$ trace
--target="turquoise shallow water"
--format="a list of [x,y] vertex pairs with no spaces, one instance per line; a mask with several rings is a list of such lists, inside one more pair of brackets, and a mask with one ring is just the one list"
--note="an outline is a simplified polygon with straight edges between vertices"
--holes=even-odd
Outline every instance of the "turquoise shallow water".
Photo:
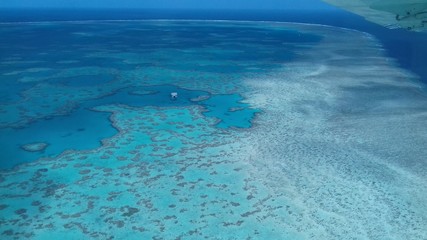
[[[98,74],[100,75],[83,75],[74,77],[64,78],[59,81],[56,81],[56,83],[61,83],[68,86],[77,87],[94,86],[107,83],[113,80],[113,76],[109,75],[104,75]],[[46,73],[41,73],[44,74]]]
[[[55,157],[67,150],[89,150],[102,146],[102,141],[117,134],[117,130],[111,125],[110,114],[92,110],[98,106],[118,104],[134,107],[154,106],[159,107],[180,107],[198,105],[205,109],[203,114],[218,121],[215,125],[220,128],[249,128],[257,110],[250,109],[248,104],[240,103],[244,99],[237,94],[212,96],[207,92],[186,90],[172,85],[162,85],[139,88],[125,88],[106,96],[76,104],[78,106],[76,110],[70,110],[69,114],[49,118],[39,119],[25,127],[19,128],[3,128],[0,132],[0,145],[3,150],[3,159],[1,167],[7,169],[26,162],[34,161],[40,158]],[[83,87],[89,84],[96,84],[97,80],[90,82],[86,75],[79,78],[74,78],[73,86]],[[39,144],[37,143],[47,144],[43,149],[32,151],[26,150],[24,146],[28,144]],[[178,98],[174,99],[169,95],[174,92],[178,93]],[[89,83],[84,82],[83,80],[89,81]]]
[[[317,36],[307,34],[303,37],[295,31],[269,31],[269,38],[261,44],[269,47],[258,48],[259,44],[253,38],[258,34],[266,34],[265,29],[257,27],[219,25],[215,26],[194,24],[189,22],[177,24],[172,22],[133,23],[129,22],[120,26],[112,22],[99,24],[60,24],[61,28],[54,23],[26,24],[15,24],[2,29],[2,62],[4,66],[2,91],[3,107],[1,137],[1,148],[6,149],[0,165],[4,168],[10,168],[20,163],[33,161],[43,157],[54,157],[67,150],[88,150],[101,145],[101,140],[113,136],[116,131],[111,125],[106,114],[98,114],[89,110],[96,106],[112,104],[121,104],[138,107],[147,106],[169,107],[196,104],[205,107],[205,115],[216,119],[218,128],[248,128],[257,110],[250,109],[249,105],[242,103],[243,98],[233,91],[236,87],[234,82],[226,80],[231,77],[237,80],[242,78],[241,74],[271,69],[281,62],[291,60],[293,46],[284,47],[276,54],[272,54],[276,45],[282,45],[281,39],[286,38],[288,42],[303,41],[318,41]],[[27,152],[21,146],[32,143],[43,143],[49,146],[39,151]],[[177,84],[177,77],[191,91],[162,84]],[[174,102],[168,97],[171,92],[178,92],[180,97]],[[248,43],[236,49],[236,44],[228,38]],[[150,94],[132,94],[132,88],[137,88]],[[99,128],[91,131],[89,126],[96,122],[100,122]],[[210,99],[202,101],[190,101],[203,95]],[[185,83],[207,84],[201,87],[189,85]],[[237,35],[234,28],[243,30]],[[79,126],[71,126],[73,122],[79,122]],[[46,40],[38,41],[46,36],[50,36]],[[215,86],[230,89],[215,89]],[[221,95],[211,97],[212,93]],[[29,37],[35,41],[26,41]],[[79,129],[77,133],[70,129]],[[45,121],[52,118],[56,120]],[[13,135],[11,139],[6,136]]]
[[206,105],[208,111],[203,115],[210,117],[217,118],[219,121],[216,126],[220,128],[228,128],[232,127],[241,128],[250,128],[252,119],[254,118],[254,114],[260,110],[249,109],[248,107],[249,105],[241,102],[243,98],[237,94],[231,95],[217,95],[210,98],[201,102]]
[[[29,127],[16,129],[7,128],[0,130],[2,155],[2,163],[1,165],[3,169],[9,169],[19,164],[36,160],[40,158],[49,157],[55,157],[67,150],[84,150],[93,149],[99,147],[102,139],[112,136],[118,132],[113,128],[108,120],[111,114],[91,111],[83,109],[80,109],[67,116],[61,116],[45,120],[40,120],[30,125]],[[22,146],[33,143],[43,143],[48,144],[46,148],[42,150],[33,152],[24,150]]]
[[[426,209],[425,147],[427,133],[425,128],[427,97],[422,84],[411,73],[399,68],[387,57],[374,37],[361,32],[324,26],[274,23],[192,21],[107,21],[99,22],[8,24],[0,27],[0,75],[1,79],[0,126],[1,161],[0,184],[0,234],[2,239],[356,239],[426,239]],[[170,92],[178,92],[178,99],[170,99]]]

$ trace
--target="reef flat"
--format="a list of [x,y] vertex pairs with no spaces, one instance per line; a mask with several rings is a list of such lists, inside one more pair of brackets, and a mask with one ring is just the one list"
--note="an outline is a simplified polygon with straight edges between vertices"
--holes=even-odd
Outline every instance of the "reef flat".
[[[75,140],[85,148],[75,149],[66,144],[56,154],[21,162],[11,159],[2,159],[2,164],[15,161],[14,167],[5,167],[0,174],[0,233],[2,239],[203,239],[422,239],[427,238],[426,173],[427,95],[424,87],[414,75],[398,67],[393,59],[388,58],[378,41],[370,35],[356,31],[326,26],[278,23],[185,21],[133,21],[117,22],[14,24],[0,30],[10,39],[54,32],[59,34],[42,45],[23,45],[17,40],[8,52],[4,39],[0,41],[5,53],[0,60],[2,79],[17,92],[0,91],[8,96],[1,104],[0,131],[28,131],[42,122],[47,126],[36,128],[44,134],[81,113],[84,127],[73,128],[61,138]],[[61,140],[39,141],[32,140],[27,143],[47,142],[46,152]],[[170,92],[179,92],[178,99],[170,99]],[[8,137],[2,133],[1,143],[6,144]],[[18,55],[16,49],[27,49]],[[48,121],[59,121],[54,126]]]

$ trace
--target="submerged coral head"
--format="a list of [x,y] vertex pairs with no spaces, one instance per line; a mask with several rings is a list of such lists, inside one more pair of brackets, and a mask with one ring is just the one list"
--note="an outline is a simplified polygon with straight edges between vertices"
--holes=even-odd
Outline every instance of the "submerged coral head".
[[49,144],[44,142],[38,142],[36,143],[32,143],[26,144],[21,146],[22,149],[29,152],[39,152],[43,151],[47,148]]

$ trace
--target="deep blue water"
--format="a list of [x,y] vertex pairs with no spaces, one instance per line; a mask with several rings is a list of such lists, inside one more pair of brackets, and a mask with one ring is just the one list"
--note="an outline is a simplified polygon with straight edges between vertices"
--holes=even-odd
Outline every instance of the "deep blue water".
[[[313,32],[298,24],[271,24],[201,21],[91,21],[82,23],[47,22],[32,24],[0,24],[0,200],[0,234],[4,238],[71,239],[173,239],[177,238],[264,239],[337,239],[352,238],[375,239],[424,239],[425,231],[425,149],[426,97],[419,84],[408,82],[393,64],[384,63],[384,57],[365,53],[373,47],[364,34],[334,29],[345,37],[331,43],[330,28],[313,27]],[[423,35],[383,29],[361,20],[354,21],[348,20],[333,24],[355,25],[390,39],[397,50],[388,49],[390,55],[396,54],[409,69],[426,62],[420,57],[403,50],[422,49]],[[146,11],[145,18],[219,18],[261,20],[290,18],[311,21],[326,14],[291,13],[285,17],[264,12],[166,12]],[[34,12],[9,12],[1,17],[17,20],[135,19],[145,11],[116,12],[70,11]],[[43,157],[54,157],[65,150],[74,150],[59,158],[11,167]],[[362,61],[353,65],[348,61],[336,63],[335,55],[322,54],[325,49],[345,58]],[[254,106],[261,108],[255,127],[250,124],[259,111]],[[398,44],[397,32],[402,32],[402,49]],[[178,99],[170,99],[170,92],[178,92]],[[370,62],[364,62],[365,56],[373,56]],[[98,148],[104,139],[107,146]],[[346,72],[352,66],[354,75]],[[390,78],[382,74],[390,71]]]
[[291,11],[279,10],[275,11],[243,10],[152,10],[90,10],[86,9],[72,10],[63,10],[59,9],[49,10],[38,10],[32,9],[22,10],[4,9],[0,11],[0,22],[52,21],[97,20],[123,20],[146,19],[203,19],[210,20],[214,19],[235,20],[266,21],[276,21],[291,22],[312,23],[329,25],[354,29],[370,33],[374,35],[381,41],[389,56],[398,60],[399,64],[403,67],[414,72],[421,77],[422,81],[427,83],[427,69],[425,66],[427,62],[427,33],[422,33],[410,32],[405,30],[393,29],[388,29],[365,20],[360,16],[338,9],[335,11]]
[[54,81],[57,83],[63,84],[67,86],[76,87],[95,86],[101,84],[105,84],[113,80],[113,76],[106,74],[103,75],[101,74],[97,75],[84,75],[65,78],[62,78],[58,81]]
[[[120,104],[132,107],[143,107],[147,106],[162,107],[180,107],[194,105],[199,105],[205,108],[204,115],[217,119],[216,127],[221,128],[251,128],[251,121],[258,111],[250,108],[248,104],[242,103],[243,98],[239,94],[211,96],[209,92],[187,90],[171,85],[162,85],[160,86],[151,86],[140,88],[124,88],[111,95],[86,101],[80,104],[77,109],[66,115],[53,117],[39,120],[23,128],[0,128],[0,149],[2,149],[2,157],[0,163],[0,169],[8,169],[22,163],[34,161],[40,158],[57,156],[66,150],[90,150],[101,146],[101,140],[114,136],[118,132],[112,126],[109,118],[112,114],[91,110],[98,106],[114,104]],[[31,152],[23,150],[22,146],[35,143],[44,143],[48,146],[42,151]],[[84,87],[93,82],[76,80],[72,86]],[[170,96],[172,92],[178,92],[178,98],[173,100]],[[196,99],[203,96],[205,100]],[[82,79],[87,80],[85,75]]]
[[[110,113],[97,112],[81,108],[67,115],[55,117],[38,121],[25,128],[20,128],[16,129],[10,128],[0,128],[0,147],[2,154],[0,164],[0,169],[9,169],[19,164],[34,161],[40,158],[47,157],[55,157],[66,150],[87,150],[94,149],[100,146],[101,140],[112,136],[117,133],[109,121]],[[44,143],[48,145],[43,151],[30,152],[22,149],[23,144]]]
[[[87,57],[94,49],[115,52],[133,52],[144,55],[154,49],[174,49],[207,48],[221,44],[221,49],[228,50],[239,49],[240,53],[221,53],[205,57],[208,61],[211,57],[218,61],[232,59],[237,62],[245,62],[257,58],[258,64],[250,70],[244,65],[235,64],[231,65],[195,64],[190,68],[194,71],[218,74],[242,73],[250,71],[266,71],[294,58],[294,48],[281,45],[283,39],[290,43],[315,42],[320,40],[320,36],[308,35],[302,37],[298,32],[284,31],[265,32],[261,29],[240,28],[215,27],[215,33],[236,40],[224,43],[222,37],[211,37],[212,29],[208,26],[191,26],[192,30],[188,31],[185,23],[175,26],[163,27],[148,25],[142,30],[125,29],[125,34],[115,30],[109,23],[94,26],[87,24],[66,24],[59,28],[54,25],[44,24],[27,27],[3,25],[0,57],[12,57],[20,50],[26,54],[20,54],[22,63],[11,66],[8,72],[16,71],[16,75],[3,75],[0,90],[1,103],[6,104],[23,100],[22,92],[35,86],[38,82],[21,82],[16,85],[16,78],[42,78],[47,75],[46,81],[54,85],[77,88],[102,86],[115,80],[115,76],[109,73],[84,74],[67,77],[54,77],[58,69],[85,66],[100,66],[124,70],[131,70],[137,67],[149,67],[154,64],[160,65],[166,69],[184,71],[189,67],[186,62],[174,61],[165,61],[161,57],[142,63],[134,63],[97,56]],[[7,159],[20,159],[16,161],[3,161],[1,168],[9,168],[20,162],[27,162],[42,157],[53,157],[68,149],[85,150],[100,146],[100,140],[113,136],[117,131],[112,128],[108,118],[109,114],[91,111],[93,107],[110,104],[123,104],[135,107],[150,106],[185,106],[197,104],[206,108],[204,115],[218,120],[217,128],[249,128],[251,120],[257,111],[244,104],[240,95],[211,95],[207,92],[187,90],[168,85],[145,87],[143,91],[152,91],[152,94],[136,94],[130,89],[122,89],[114,94],[102,98],[92,99],[79,105],[78,109],[66,115],[37,121],[25,127],[17,129],[5,128],[0,130],[2,138],[11,135],[13,139],[1,139],[2,149],[7,149],[3,156]],[[382,41],[389,55],[397,59],[402,66],[418,74],[423,80],[427,80],[427,71],[425,67],[427,52],[427,34],[408,32],[404,30],[390,30],[366,21],[356,15],[337,10],[332,12],[234,11],[199,11],[139,10],[37,10],[0,10],[0,22],[66,21],[85,20],[160,19],[217,19],[263,21],[288,21],[325,24],[362,30],[373,34]],[[45,142],[49,145],[43,152],[26,152],[21,149],[21,145],[36,142]],[[48,66],[48,70],[29,72],[19,72],[24,68],[44,68]],[[197,103],[190,100],[202,95],[209,95],[209,99]],[[167,96],[175,91],[179,92],[180,98],[172,102]],[[94,32],[101,35],[83,37],[74,33]],[[267,49],[252,49],[255,44],[260,44]],[[95,122],[99,122],[96,128],[89,128]],[[69,128],[72,122],[78,123],[75,127]],[[46,131],[48,134],[33,134]],[[76,57],[76,53],[86,58]],[[163,41],[157,41],[160,35]]]
[[[8,66],[0,70],[2,78],[0,106],[2,111],[1,144],[1,149],[7,149],[3,154],[0,168],[10,168],[20,163],[29,162],[44,157],[54,157],[67,150],[89,150],[101,146],[101,140],[111,137],[117,133],[108,118],[110,114],[91,111],[97,106],[119,104],[135,107],[153,106],[158,107],[174,107],[198,105],[204,108],[203,114],[216,122],[215,126],[222,129],[235,128],[251,128],[251,122],[258,110],[251,108],[238,93],[212,94],[207,91],[188,90],[167,84],[175,84],[174,80],[195,83],[208,77],[216,79],[221,89],[224,75],[238,80],[245,74],[269,71],[281,67],[284,62],[289,62],[297,57],[296,51],[321,41],[322,37],[314,34],[302,34],[295,30],[283,29],[272,31],[268,29],[239,23],[232,26],[225,24],[205,24],[186,22],[165,22],[161,23],[123,22],[86,23],[51,23],[2,25],[0,44],[2,66]],[[30,152],[23,150],[22,146],[36,143],[44,143],[48,146],[41,151]],[[169,97],[171,92],[178,92],[179,98],[172,101]],[[128,76],[135,70],[139,70],[137,76]],[[208,99],[192,101],[205,95]]]

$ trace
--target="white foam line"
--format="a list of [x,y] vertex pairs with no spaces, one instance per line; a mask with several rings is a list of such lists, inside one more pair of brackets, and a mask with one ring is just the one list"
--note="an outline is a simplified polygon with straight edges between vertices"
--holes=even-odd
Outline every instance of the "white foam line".
[[258,20],[260,21],[252,20],[238,20],[216,19],[211,20],[209,19],[170,19],[167,18],[163,19],[138,19],[108,20],[68,20],[46,21],[33,21],[11,22],[0,22],[0,25],[9,25],[32,24],[38,24],[61,23],[75,23],[79,24],[96,23],[103,23],[126,22],[208,22],[241,23],[259,23],[282,24],[291,24],[296,25],[326,27],[326,28],[339,29],[361,33],[365,35],[373,37],[373,35],[359,30],[348,28],[330,25],[315,23],[287,22],[289,21],[278,21]]

